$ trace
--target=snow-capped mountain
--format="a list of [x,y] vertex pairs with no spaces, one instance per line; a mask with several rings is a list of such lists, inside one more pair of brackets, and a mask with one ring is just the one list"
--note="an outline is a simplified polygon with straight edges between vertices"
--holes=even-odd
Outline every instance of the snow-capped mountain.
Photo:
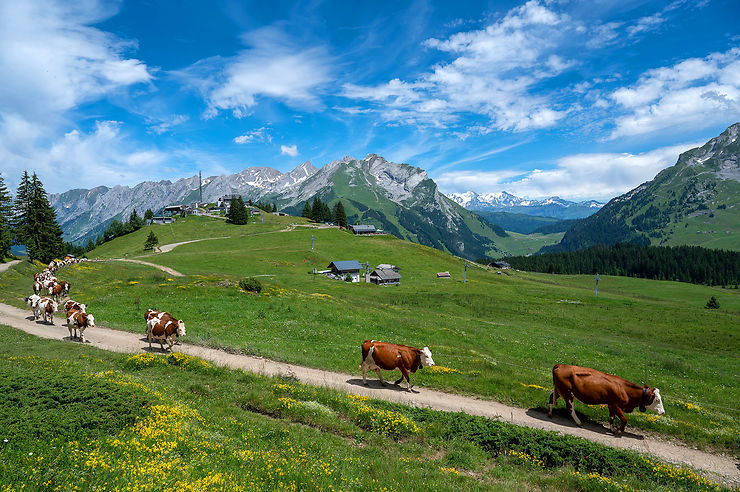
[[556,196],[541,200],[533,200],[521,198],[506,192],[479,194],[472,191],[462,193],[453,193],[446,195],[451,199],[468,210],[477,211],[505,212],[518,213],[563,219],[570,219],[587,217],[600,209],[604,204],[593,200],[578,202],[568,201]]
[[[443,195],[424,170],[410,165],[391,162],[375,154],[368,154],[363,160],[348,156],[329,163],[318,169],[308,161],[285,174],[268,167],[252,167],[235,174],[208,177],[203,180],[203,200],[214,203],[220,196],[238,194],[247,199],[277,204],[280,209],[300,215],[305,202],[316,196],[327,202],[343,201],[350,222],[373,224],[393,235],[470,258],[480,258],[495,249],[494,238],[506,234]],[[113,219],[126,221],[134,208],[141,214],[149,208],[156,212],[168,205],[195,202],[198,198],[198,176],[175,181],[144,182],[134,186],[99,187],[89,190],[77,189],[49,196],[67,240],[77,241],[98,236]]]

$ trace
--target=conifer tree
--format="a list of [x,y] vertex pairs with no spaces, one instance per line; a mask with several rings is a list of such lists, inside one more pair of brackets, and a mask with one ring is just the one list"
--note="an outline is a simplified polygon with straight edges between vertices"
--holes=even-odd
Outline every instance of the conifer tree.
[[140,229],[143,225],[144,224],[143,220],[137,213],[136,209],[134,209],[130,215],[128,223],[134,231]]
[[147,209],[144,215],[144,220],[151,220],[154,216],[154,214],[152,210],[151,209]]
[[4,257],[9,255],[10,249],[12,242],[11,228],[12,222],[12,200],[9,192],[4,182],[5,181],[0,173],[0,261],[2,261]]
[[144,250],[150,250],[154,248],[159,242],[158,237],[155,235],[153,230],[150,230],[150,232],[145,241],[144,248]]
[[338,201],[335,205],[333,211],[333,218],[335,223],[341,227],[347,227],[347,219],[345,210],[343,205],[341,201]]
[[21,244],[25,244],[25,237],[29,228],[28,223],[30,215],[31,187],[31,180],[27,171],[24,171],[16,193],[13,205],[12,233],[15,240]]
[[232,200],[227,214],[227,218],[226,222],[234,224],[241,225],[247,224],[249,215],[249,213],[243,200],[241,197],[236,198],[238,199]]
[[91,251],[95,248],[95,244],[92,239],[89,239],[87,244],[84,249],[86,253],[87,252]]
[[56,221],[56,214],[48,201],[47,194],[35,172],[29,180],[28,173],[24,172],[15,203],[15,230],[18,241],[26,246],[29,259],[36,260],[46,263],[63,253],[63,246],[62,231]]
[[307,218],[311,219],[312,210],[310,205],[308,201],[306,201],[304,207],[301,217]]
[[318,196],[315,196],[312,203],[311,210],[311,220],[318,222],[322,221],[323,212],[322,207],[322,202]]

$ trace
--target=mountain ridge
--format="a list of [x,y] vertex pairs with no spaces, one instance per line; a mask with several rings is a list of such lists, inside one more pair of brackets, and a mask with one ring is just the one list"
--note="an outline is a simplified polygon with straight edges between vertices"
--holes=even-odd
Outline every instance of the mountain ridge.
[[553,196],[542,200],[525,199],[504,191],[499,192],[479,194],[473,191],[461,193],[451,193],[446,196],[470,211],[522,213],[528,215],[561,219],[575,219],[587,217],[601,208],[605,204],[594,200],[575,202],[563,199],[557,196]]
[[651,180],[613,199],[593,215],[578,222],[568,230],[559,244],[543,248],[542,252],[580,250],[596,244],[613,244],[620,242],[660,245],[697,245],[712,248],[740,249],[740,240],[736,237],[740,232],[740,123],[735,123],[719,135],[701,146],[682,153],[674,165],[661,171]]
[[[346,201],[348,219],[373,224],[396,236],[470,258],[485,256],[489,251],[495,251],[494,240],[506,233],[442,195],[434,182],[422,168],[391,162],[376,154],[368,154],[363,160],[348,156],[317,168],[307,161],[286,173],[267,167],[251,167],[234,174],[207,177],[203,181],[203,201],[213,202],[222,195],[237,194],[254,201],[261,200],[276,204],[280,208],[299,215],[305,202],[317,195],[327,202]],[[190,203],[198,200],[198,176],[176,180],[146,181],[133,186],[98,187],[91,189],[76,189],[49,196],[67,240],[79,242],[100,234],[113,219],[125,220],[135,208],[141,213],[148,208],[156,211],[175,203]]]

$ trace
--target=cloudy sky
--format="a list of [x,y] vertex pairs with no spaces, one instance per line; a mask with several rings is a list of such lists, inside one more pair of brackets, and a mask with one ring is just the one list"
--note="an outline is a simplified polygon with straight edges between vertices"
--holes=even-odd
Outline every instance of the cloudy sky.
[[250,166],[269,166],[285,172],[308,160],[318,167],[348,154],[359,158],[371,153],[426,169],[444,192],[508,192],[532,198],[556,195],[572,199],[607,199],[629,190],[675,162],[679,153],[711,138],[740,119],[740,8],[735,0],[646,1],[624,0],[489,2],[410,1],[324,2],[174,1],[0,0],[0,172],[13,190],[23,169],[38,172],[48,191],[165,179],[236,172]]

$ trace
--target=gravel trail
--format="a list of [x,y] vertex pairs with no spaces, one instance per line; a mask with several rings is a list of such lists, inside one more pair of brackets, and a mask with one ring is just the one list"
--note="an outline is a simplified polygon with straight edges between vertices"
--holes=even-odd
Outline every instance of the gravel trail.
[[[361,374],[343,374],[278,362],[262,358],[227,353],[220,350],[186,344],[176,347],[179,351],[208,360],[216,364],[270,376],[290,375],[307,384],[334,388],[349,393],[387,400],[414,406],[501,419],[516,425],[547,430],[572,435],[617,448],[628,449],[655,456],[665,461],[693,467],[708,472],[709,478],[736,486],[740,485],[740,464],[731,457],[703,452],[686,446],[639,434],[639,430],[629,429],[619,438],[608,433],[606,428],[598,424],[586,424],[584,428],[579,428],[569,419],[557,415],[551,420],[544,412],[508,406],[497,402],[446,393],[424,388],[416,388],[413,394],[394,386],[382,387],[376,378],[369,379],[369,387],[362,386]],[[85,332],[90,346],[123,353],[139,353],[149,348],[143,334],[130,333],[97,326]],[[40,337],[60,340],[68,337],[67,328],[61,325],[63,319],[57,318],[56,325],[48,325],[30,320],[30,312],[0,303],[0,323],[5,324]],[[543,403],[547,396],[543,391]]]

